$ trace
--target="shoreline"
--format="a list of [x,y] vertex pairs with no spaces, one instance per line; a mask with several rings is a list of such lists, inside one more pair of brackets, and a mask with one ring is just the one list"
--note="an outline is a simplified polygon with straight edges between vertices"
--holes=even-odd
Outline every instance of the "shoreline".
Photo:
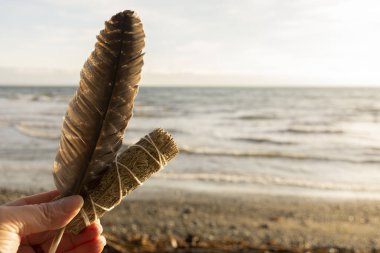
[[[380,224],[380,200],[367,200],[307,198],[250,194],[225,194],[192,192],[176,189],[164,188],[160,189],[150,188],[148,189],[139,189],[132,193],[117,207],[110,214],[106,214],[102,219],[104,230],[109,239],[110,248],[120,247],[119,251],[104,251],[108,252],[124,252],[120,249],[129,248],[129,252],[136,250],[140,252],[187,252],[182,250],[193,248],[203,248],[203,253],[212,248],[221,252],[237,252],[241,250],[255,249],[259,252],[267,250],[287,250],[292,253],[307,250],[314,252],[330,252],[330,248],[352,250],[356,252],[367,252],[380,249],[380,240],[378,236]],[[15,199],[25,193],[0,189],[0,203]]]
[[[138,191],[146,192],[148,194],[156,189],[164,191],[172,190],[185,192],[196,194],[217,195],[221,193],[231,196],[268,196],[271,198],[313,198],[336,201],[380,201],[380,192],[367,190],[353,190],[331,189],[285,185],[278,184],[225,182],[191,179],[176,178],[172,176],[161,172],[154,175],[149,179],[149,182],[138,188]],[[0,166],[0,172],[5,173],[5,177],[0,181],[1,189],[6,189],[10,191],[35,192],[47,191],[55,187],[52,179],[50,170],[47,171],[36,169],[41,165],[37,164],[32,168],[37,171],[32,175],[22,170],[18,173],[9,174],[5,167],[7,166]],[[32,183],[39,179],[39,184],[38,188]],[[24,178],[31,178],[31,180],[25,182]],[[11,180],[7,180],[10,176]]]

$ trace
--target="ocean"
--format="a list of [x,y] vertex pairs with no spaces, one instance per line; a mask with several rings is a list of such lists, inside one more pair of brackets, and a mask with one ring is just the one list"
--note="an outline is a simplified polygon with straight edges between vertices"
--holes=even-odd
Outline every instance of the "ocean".
[[[180,155],[161,172],[154,176],[144,187],[166,187],[196,191],[206,191],[224,193],[291,195],[348,198],[380,198],[380,89],[370,88],[236,88],[141,87],[135,103],[134,115],[125,134],[125,145],[132,144],[155,128],[162,127],[171,133],[180,147]],[[59,141],[60,129],[67,104],[77,88],[71,87],[0,87],[0,185],[4,188],[30,190],[49,189],[54,187],[51,171]]]

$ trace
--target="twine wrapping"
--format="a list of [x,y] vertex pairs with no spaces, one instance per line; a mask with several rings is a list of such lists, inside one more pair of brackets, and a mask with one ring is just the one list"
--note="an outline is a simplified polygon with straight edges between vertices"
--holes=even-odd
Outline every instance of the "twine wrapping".
[[86,194],[82,195],[84,199],[84,204],[81,210],[67,226],[67,231],[72,233],[77,234],[87,226],[99,218],[119,204],[124,197],[144,182],[153,174],[159,171],[165,164],[176,156],[179,151],[171,135],[162,129],[155,129],[155,130],[121,153],[112,164],[111,168],[107,170],[100,180],[89,189]]

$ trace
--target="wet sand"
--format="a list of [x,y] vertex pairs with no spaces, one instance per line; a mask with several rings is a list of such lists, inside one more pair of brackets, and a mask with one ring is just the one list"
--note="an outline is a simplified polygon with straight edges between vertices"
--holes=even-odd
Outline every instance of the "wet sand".
[[[105,252],[123,252],[148,251],[167,252],[172,251],[185,252],[193,247],[193,252],[243,252],[247,250],[284,250],[295,252],[307,250],[321,252],[344,252],[349,249],[358,252],[370,252],[380,248],[380,201],[362,200],[343,200],[244,194],[232,194],[203,193],[161,188],[161,189],[138,190],[130,195],[124,202],[101,220],[109,240],[109,244],[115,248],[119,247],[119,251],[112,251],[110,246]],[[19,192],[0,190],[0,202],[3,203],[23,194]],[[206,251],[210,247],[216,248],[220,251]],[[195,251],[196,248],[204,250]]]

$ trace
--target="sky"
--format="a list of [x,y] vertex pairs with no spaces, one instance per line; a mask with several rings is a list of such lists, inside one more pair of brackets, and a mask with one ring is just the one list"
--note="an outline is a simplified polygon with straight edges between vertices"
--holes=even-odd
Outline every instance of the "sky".
[[0,0],[0,84],[13,85],[77,85],[79,81],[79,72],[87,57],[94,48],[96,34],[104,27],[104,22],[116,13],[126,9],[136,10],[142,20],[146,34],[145,65],[143,69],[142,84],[149,85],[187,85],[292,86],[380,86],[380,2],[373,0],[163,0],[55,0]]

